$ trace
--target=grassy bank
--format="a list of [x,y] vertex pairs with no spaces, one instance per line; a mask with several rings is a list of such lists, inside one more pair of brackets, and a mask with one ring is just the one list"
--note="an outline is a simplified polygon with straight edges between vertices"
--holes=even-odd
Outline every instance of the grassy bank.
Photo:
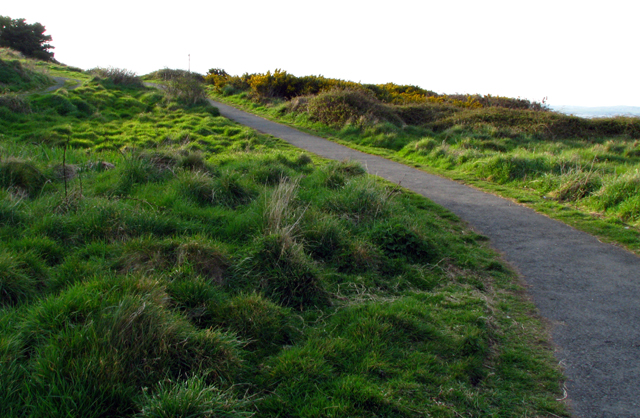
[[588,120],[547,111],[542,105],[526,104],[519,107],[516,100],[474,102],[475,106],[466,105],[472,98],[436,102],[432,100],[412,101],[408,98],[388,97],[367,86],[332,89],[290,99],[264,96],[249,83],[242,89],[231,90],[220,83],[210,88],[216,98],[369,153],[376,154],[458,180],[517,201],[609,241],[616,242],[638,253],[640,249],[640,119],[624,117]]
[[452,214],[421,197],[367,175],[358,164],[325,161],[303,154],[273,137],[263,135],[219,117],[217,110],[195,99],[190,82],[178,83],[168,94],[145,87],[130,73],[95,71],[79,89],[26,96],[19,107],[1,106],[0,171],[0,402],[5,416],[311,416],[478,416],[567,416],[561,397],[562,376],[556,366],[545,330],[512,273],[474,232]]
[[40,89],[53,84],[53,80],[49,75],[49,64],[36,60],[24,58],[19,52],[6,48],[0,48],[0,94],[5,95],[5,94]]

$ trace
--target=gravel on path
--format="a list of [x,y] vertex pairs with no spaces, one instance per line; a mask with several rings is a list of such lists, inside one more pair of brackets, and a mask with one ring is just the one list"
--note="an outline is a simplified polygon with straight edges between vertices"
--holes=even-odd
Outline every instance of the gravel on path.
[[295,146],[329,159],[360,161],[368,171],[416,192],[449,209],[491,240],[491,244],[522,276],[530,296],[542,316],[549,321],[557,358],[564,367],[568,397],[576,417],[640,417],[640,257],[616,246],[602,243],[592,236],[510,201],[399,163],[357,151],[341,145],[256,116],[210,99],[211,104],[219,108],[222,115],[239,123],[282,139]]

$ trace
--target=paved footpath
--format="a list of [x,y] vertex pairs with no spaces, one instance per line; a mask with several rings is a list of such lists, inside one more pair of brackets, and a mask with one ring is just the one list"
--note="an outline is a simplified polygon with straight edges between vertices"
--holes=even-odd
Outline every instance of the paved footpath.
[[211,100],[224,117],[282,139],[297,147],[330,159],[360,161],[368,171],[418,193],[447,208],[466,221],[480,233],[489,237],[493,247],[502,253],[507,261],[521,273],[533,301],[542,315],[550,321],[557,359],[565,366],[568,396],[576,417],[640,417],[640,257],[618,247],[600,242],[594,237],[510,201],[398,163],[350,149],[341,145],[262,118]]

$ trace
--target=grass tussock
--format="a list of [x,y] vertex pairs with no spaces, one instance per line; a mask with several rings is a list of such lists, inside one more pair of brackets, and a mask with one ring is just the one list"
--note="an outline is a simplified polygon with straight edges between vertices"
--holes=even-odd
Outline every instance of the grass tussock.
[[9,189],[14,187],[18,191],[32,196],[42,190],[48,180],[44,173],[32,162],[11,158],[8,159],[0,162],[0,186]]

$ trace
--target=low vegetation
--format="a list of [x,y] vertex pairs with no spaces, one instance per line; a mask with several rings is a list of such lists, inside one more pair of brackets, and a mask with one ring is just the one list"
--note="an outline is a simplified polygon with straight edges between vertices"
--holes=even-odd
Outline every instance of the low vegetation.
[[485,241],[452,214],[421,197],[365,174],[363,168],[351,162],[329,162],[306,155],[278,140],[232,123],[205,103],[135,83],[114,83],[104,73],[97,77],[78,74],[85,83],[80,88],[26,96],[30,113],[0,106],[0,372],[0,401],[4,416],[70,416],[258,416],[568,416],[561,399],[561,374],[556,365],[542,324],[535,319],[533,307],[521,298],[516,277],[486,245]]
[[42,69],[33,64],[37,61],[24,59],[21,54],[10,49],[6,48],[0,48],[0,101],[8,93],[12,93],[31,90],[40,89],[53,84],[52,78],[48,75],[48,71]]
[[[529,102],[525,100],[474,96],[439,96],[418,88],[390,84],[373,86],[333,80],[323,87],[309,92],[297,87],[293,90],[297,95],[264,93],[282,85],[298,85],[281,81],[293,76],[278,71],[272,75],[245,75],[241,77],[210,75],[204,78],[213,83],[209,90],[219,98],[278,120],[312,131],[350,146],[452,177],[517,200],[604,238],[618,242],[635,251],[640,249],[640,118],[624,117],[585,119],[549,111],[543,104]],[[257,80],[276,87],[271,89],[257,88]],[[246,80],[245,86],[237,80]]]

